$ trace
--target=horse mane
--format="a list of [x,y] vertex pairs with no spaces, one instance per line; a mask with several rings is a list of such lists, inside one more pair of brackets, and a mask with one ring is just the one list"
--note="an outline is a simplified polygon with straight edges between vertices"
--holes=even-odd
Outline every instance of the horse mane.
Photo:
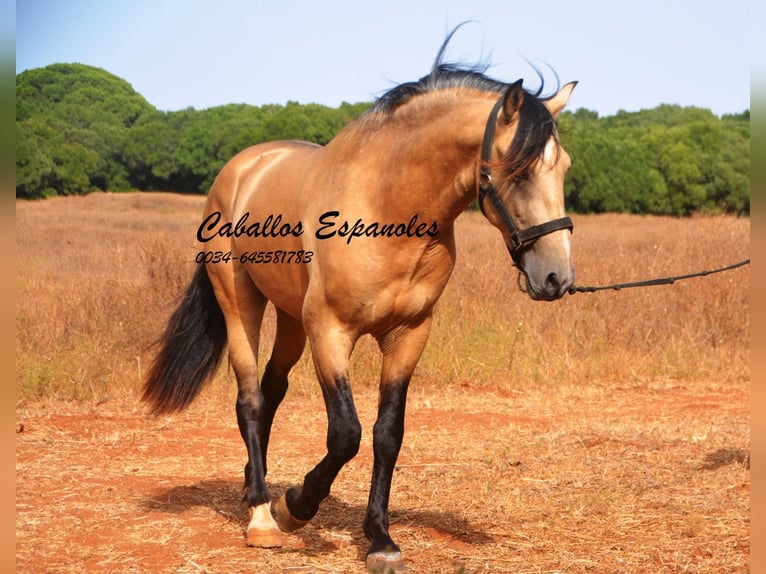
[[418,96],[451,89],[466,88],[502,94],[510,85],[493,79],[484,74],[485,68],[481,66],[465,67],[459,64],[449,63],[442,63],[438,61],[430,73],[416,81],[403,83],[392,88],[378,98],[369,111],[375,113],[391,114],[397,109]]
[[[498,98],[507,91],[511,84],[494,79],[486,75],[489,64],[485,63],[470,65],[446,62],[443,59],[449,42],[461,24],[450,32],[441,46],[430,73],[416,81],[407,82],[393,87],[379,97],[365,115],[372,115],[384,120],[393,115],[396,110],[427,94],[449,91],[457,92],[461,89],[477,90],[496,94]],[[556,124],[544,103],[553,96],[545,97],[541,96],[545,87],[544,77],[540,70],[530,63],[540,81],[540,87],[534,92],[524,89],[524,97],[518,115],[516,133],[506,155],[494,166],[502,171],[504,179],[516,180],[524,178],[533,163],[541,156],[551,136],[557,139]],[[553,95],[559,90],[557,85]]]

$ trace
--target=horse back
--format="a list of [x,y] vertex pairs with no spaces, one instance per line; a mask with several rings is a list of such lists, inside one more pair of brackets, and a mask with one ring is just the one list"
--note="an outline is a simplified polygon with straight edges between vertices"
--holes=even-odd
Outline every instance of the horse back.
[[[322,147],[309,142],[288,140],[262,143],[249,147],[232,157],[222,168],[211,187],[206,207],[205,214],[218,210],[228,216],[254,209],[261,211],[268,208],[270,204],[280,207],[290,199],[283,194],[300,189],[300,181],[306,173],[307,165]],[[302,163],[303,169],[289,169]]]

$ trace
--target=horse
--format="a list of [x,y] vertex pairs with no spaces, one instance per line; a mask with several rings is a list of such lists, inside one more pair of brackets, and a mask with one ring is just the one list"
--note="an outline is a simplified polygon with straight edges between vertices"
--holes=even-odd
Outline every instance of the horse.
[[[187,408],[218,368],[226,348],[237,381],[236,418],[248,457],[244,472],[244,496],[249,514],[245,544],[269,549],[282,545],[281,532],[294,532],[314,517],[342,467],[357,454],[362,433],[349,380],[349,359],[357,340],[364,335],[375,337],[382,355],[377,419],[373,426],[373,468],[363,529],[369,544],[365,562],[368,572],[399,572],[407,569],[401,550],[389,534],[389,503],[393,471],[403,439],[407,389],[429,335],[434,307],[450,277],[456,259],[454,221],[476,200],[488,221],[498,229],[530,298],[549,302],[563,296],[574,282],[570,237],[574,226],[565,211],[563,185],[571,160],[559,141],[555,121],[577,83],[570,82],[548,97],[524,89],[522,79],[508,84],[486,76],[486,69],[443,62],[449,35],[440,49],[429,75],[391,88],[323,147],[298,140],[259,143],[238,153],[222,167],[210,189],[197,237],[203,247],[194,277],[169,320],[141,396],[156,416]],[[307,339],[327,413],[326,455],[306,474],[301,486],[291,488],[274,501],[266,484],[268,446],[273,419],[288,387],[288,374],[303,353]],[[258,349],[261,323],[268,301],[276,310],[276,330],[272,353],[259,378]]]

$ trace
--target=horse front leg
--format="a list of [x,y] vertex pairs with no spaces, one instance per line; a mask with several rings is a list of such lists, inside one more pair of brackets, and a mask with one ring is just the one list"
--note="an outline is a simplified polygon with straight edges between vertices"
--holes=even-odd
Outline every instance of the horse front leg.
[[355,408],[347,371],[348,361],[354,342],[353,338],[338,328],[329,327],[321,331],[322,336],[312,337],[310,332],[312,354],[327,410],[328,426],[326,438],[327,454],[305,477],[301,488],[289,488],[274,506],[274,516],[281,529],[288,532],[301,528],[317,513],[321,502],[329,495],[332,484],[343,466],[357,454],[361,440],[361,425]]
[[400,548],[393,541],[389,532],[389,503],[393,472],[403,440],[406,399],[410,378],[421,355],[430,330],[431,319],[430,314],[420,322],[404,331],[398,330],[378,339],[383,355],[378,414],[373,430],[373,441],[374,461],[369,498],[364,521],[364,531],[370,545],[366,558],[368,573],[407,571]]

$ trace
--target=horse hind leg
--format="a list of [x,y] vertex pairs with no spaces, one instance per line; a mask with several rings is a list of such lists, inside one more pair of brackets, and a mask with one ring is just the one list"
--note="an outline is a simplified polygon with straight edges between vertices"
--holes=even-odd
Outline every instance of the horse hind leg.
[[266,548],[282,546],[279,530],[270,513],[271,495],[265,480],[264,454],[267,446],[263,441],[264,411],[266,401],[259,383],[256,357],[257,353],[258,337],[254,332],[259,326],[266,300],[251,313],[252,322],[242,321],[241,327],[235,325],[230,331],[249,333],[244,339],[239,338],[236,344],[232,344],[230,334],[230,347],[231,361],[237,378],[238,388],[236,407],[237,420],[241,436],[247,448],[248,458],[245,468],[244,498],[249,509],[249,521],[247,529],[247,545]]
[[248,459],[245,469],[245,480],[244,497],[249,509],[249,523],[247,529],[247,545],[261,547],[278,547],[282,545],[280,532],[270,513],[271,495],[265,481],[263,432],[264,408],[267,402],[261,389],[258,373],[258,351],[261,325],[267,300],[255,286],[243,268],[235,269],[214,264],[210,275],[217,297],[225,318],[229,345],[230,361],[236,376],[238,389],[236,408],[238,426],[248,454]]
[[306,336],[300,323],[277,309],[277,327],[273,351],[258,388],[247,388],[240,383],[237,405],[237,415],[241,433],[248,447],[249,458],[245,470],[245,496],[249,509],[249,522],[247,530],[247,545],[257,547],[276,547],[281,545],[279,528],[271,513],[271,496],[265,483],[267,468],[267,453],[271,428],[275,414],[286,393],[288,386],[288,374],[303,352]]
[[261,383],[261,390],[263,397],[263,406],[261,414],[261,451],[264,474],[267,474],[267,451],[272,426],[275,414],[285,395],[288,388],[288,375],[290,371],[300,358],[305,347],[306,335],[301,323],[277,308],[277,320],[275,340],[272,354],[265,368]]

